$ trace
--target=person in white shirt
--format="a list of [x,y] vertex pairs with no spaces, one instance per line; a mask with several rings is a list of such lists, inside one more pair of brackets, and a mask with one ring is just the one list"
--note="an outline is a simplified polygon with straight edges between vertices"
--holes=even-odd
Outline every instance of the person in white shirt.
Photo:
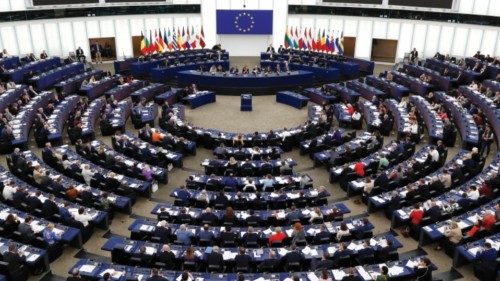
[[432,162],[438,162],[439,160],[439,153],[435,147],[433,147],[430,152],[431,158],[432,158]]
[[92,219],[92,217],[90,215],[86,213],[84,208],[82,207],[80,207],[77,213],[73,214],[74,219],[77,221],[81,222],[84,226],[85,227],[89,225],[89,223]]
[[209,197],[206,190],[202,190],[198,195],[196,198],[197,201],[206,201],[204,202],[209,203]]
[[361,117],[360,111],[359,113],[357,110],[355,110],[352,115],[351,117],[353,121],[358,121],[362,118]]
[[468,192],[467,191],[467,196],[472,200],[477,201],[480,196],[480,194],[476,186],[471,186]]
[[311,217],[309,221],[312,223],[315,219],[319,218],[323,218],[323,215],[319,207],[315,207],[310,213],[310,217]]
[[82,169],[82,176],[84,179],[86,183],[89,187],[94,174],[90,168],[90,165],[84,165]]
[[15,186],[13,186],[11,181],[6,181],[8,182],[4,183],[4,188],[2,194],[2,195],[6,201],[7,200],[11,201],[13,200],[13,196],[17,189]]
[[444,188],[448,189],[449,188],[451,187],[452,181],[451,175],[449,174],[448,170],[444,170],[442,175],[441,176],[441,181],[443,184]]
[[246,192],[255,192],[257,190],[255,184],[254,185],[253,180],[250,179],[247,184],[243,187],[243,191]]

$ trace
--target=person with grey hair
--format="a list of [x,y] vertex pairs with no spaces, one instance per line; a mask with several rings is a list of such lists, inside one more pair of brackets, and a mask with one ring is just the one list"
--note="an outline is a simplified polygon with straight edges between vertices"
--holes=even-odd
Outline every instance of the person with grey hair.
[[172,270],[174,268],[176,260],[175,254],[172,252],[169,244],[164,244],[162,247],[161,251],[157,252],[156,255],[156,261],[162,263],[162,268],[164,268],[168,270]]
[[181,224],[179,228],[175,233],[178,241],[179,241],[183,244],[182,245],[188,246],[191,245],[191,238],[193,237],[193,233],[189,230],[187,228],[186,224]]
[[207,256],[207,263],[208,269],[209,271],[213,271],[222,272],[224,267],[224,261],[223,256],[220,252],[220,250],[218,246],[214,246],[211,253]]

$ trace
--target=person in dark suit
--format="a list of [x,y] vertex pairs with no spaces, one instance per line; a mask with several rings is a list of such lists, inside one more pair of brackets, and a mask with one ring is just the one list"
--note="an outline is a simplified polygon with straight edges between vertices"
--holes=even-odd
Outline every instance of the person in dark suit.
[[378,260],[383,262],[388,260],[390,256],[390,254],[396,250],[397,250],[393,245],[393,241],[388,239],[387,242],[387,246],[385,247],[380,248],[377,252],[377,254]]
[[31,210],[40,209],[42,209],[43,204],[39,198],[40,194],[41,196],[41,191],[37,190],[34,194],[29,195],[26,199],[29,206]]
[[246,271],[250,271],[250,267],[252,260],[251,256],[247,254],[245,249],[244,247],[240,247],[239,249],[239,253],[236,255],[234,260],[235,262],[235,267],[236,271],[239,271],[239,269],[243,270],[245,268],[248,270]]
[[9,268],[14,271],[20,270],[24,270],[23,266],[26,262],[26,257],[23,255],[18,251],[15,243],[10,243],[8,247],[8,251],[3,254],[3,260],[8,263]]
[[209,224],[204,224],[198,235],[199,240],[202,241],[208,241],[209,245],[212,244],[215,239],[214,233],[209,229]]
[[412,48],[414,49],[410,52],[410,59],[413,64],[415,64],[416,60],[418,60],[418,50],[417,52],[416,48]]
[[497,268],[496,263],[497,255],[497,251],[492,246],[490,242],[485,242],[482,251],[478,252],[476,255],[477,262],[474,265],[474,272],[476,276],[482,281],[491,280],[492,276],[495,276],[495,269]]
[[199,215],[198,220],[201,224],[208,224],[214,226],[214,225],[218,225],[218,221],[219,219],[212,211],[210,207],[207,207],[205,211],[201,214]]
[[331,240],[331,233],[327,231],[326,225],[322,224],[320,227],[320,231],[314,236],[314,244],[321,244],[327,239]]
[[285,270],[287,270],[290,264],[293,263],[298,263],[302,265],[302,262],[303,264],[305,258],[304,258],[303,254],[299,251],[295,245],[292,245],[291,248],[290,252],[289,252],[282,257],[282,260],[285,267]]
[[424,257],[419,260],[419,261],[418,265],[414,269],[417,280],[418,281],[432,281],[432,270],[429,268],[430,262],[429,258]]
[[185,186],[183,184],[181,187],[180,185],[180,190],[177,191],[176,198],[182,202],[182,203],[186,205],[188,204],[190,199],[190,195]]
[[155,268],[152,268],[151,271],[151,276],[145,280],[148,281],[168,281],[168,279],[164,277],[159,275],[159,270]]
[[223,189],[219,193],[212,202],[215,207],[220,206],[221,208],[225,208],[228,206],[229,200],[226,195]]
[[220,272],[222,272],[224,268],[224,261],[223,256],[220,252],[220,250],[218,246],[214,246],[211,253],[207,256],[207,267],[209,267],[211,271],[212,270],[217,270]]
[[262,221],[259,215],[255,214],[255,213],[254,209],[250,209],[249,212],[249,218],[248,216],[245,220],[247,225],[250,225],[257,226],[261,225]]
[[164,246],[163,244],[161,251],[157,252],[155,256],[155,261],[160,262],[164,264],[166,269],[168,270],[172,270],[174,268],[176,260],[175,259],[175,255],[171,250],[169,245],[165,244]]
[[144,245],[139,248],[139,254],[138,252],[135,256],[140,259],[140,266],[143,267],[149,267],[151,263],[152,259],[152,256],[146,252],[146,245],[145,247]]
[[339,266],[339,262],[341,258],[348,256],[349,256],[352,254],[351,250],[347,249],[347,247],[345,243],[341,243],[339,246],[338,250],[334,253],[333,258],[335,266]]
[[299,210],[294,206],[293,205],[290,209],[290,210],[285,217],[289,224],[292,224],[298,220],[299,222],[303,216],[302,212]]
[[249,226],[246,233],[242,236],[242,238],[244,242],[245,245],[252,244],[258,244],[260,237],[259,233],[256,233],[254,230],[253,226]]
[[101,54],[103,50],[103,48],[99,43],[99,41],[96,41],[92,46],[95,55],[95,59],[96,63],[101,63],[102,65],[102,58]]
[[230,226],[226,226],[224,231],[220,233],[220,239],[222,243],[228,242],[231,241],[233,242],[236,241],[237,236],[232,230]]
[[192,216],[189,214],[188,214],[186,209],[184,208],[183,207],[180,211],[180,213],[177,217],[177,221],[181,223],[185,222],[190,221],[192,220]]
[[430,207],[426,212],[425,210],[425,215],[430,217],[431,222],[434,223],[435,223],[441,220],[442,213],[441,212],[441,208],[437,205],[435,201],[431,201],[430,206]]
[[257,269],[259,272],[263,272],[278,271],[279,265],[279,260],[277,259],[277,255],[275,251],[271,249],[269,252],[268,257],[268,258],[263,261],[258,265]]
[[29,215],[25,217],[24,222],[19,224],[18,229],[21,235],[22,242],[28,244],[34,239],[35,235],[35,234],[31,227],[31,222],[32,224],[33,218]]
[[372,247],[370,246],[370,242],[369,240],[365,240],[363,243],[363,248],[359,250],[358,251],[358,259],[361,265],[366,263],[362,262],[365,259],[371,256],[372,257],[374,257],[374,251]]
[[53,194],[49,194],[49,198],[45,199],[42,206],[42,214],[44,218],[50,218],[54,215],[58,213],[59,213],[59,205],[58,207],[55,201],[54,203],[54,196]]
[[167,221],[161,220],[158,224],[155,228],[155,229],[152,235],[154,237],[156,237],[160,238],[159,242],[164,243],[168,243],[172,234],[172,231]]
[[270,54],[274,54],[275,53],[275,49],[272,45],[271,43],[267,48],[266,51],[266,53]]
[[333,259],[332,261],[327,251],[324,251],[320,261],[317,262],[315,267],[314,270],[325,269],[332,269],[334,265]]
[[86,60],[86,55],[85,57],[84,52],[81,47],[78,47],[78,49],[76,49],[76,54],[78,61],[83,62],[81,61],[85,62]]
[[468,210],[473,202],[474,201],[469,198],[468,197],[466,192],[464,192],[461,194],[461,198],[457,201],[457,203],[463,211],[464,210]]

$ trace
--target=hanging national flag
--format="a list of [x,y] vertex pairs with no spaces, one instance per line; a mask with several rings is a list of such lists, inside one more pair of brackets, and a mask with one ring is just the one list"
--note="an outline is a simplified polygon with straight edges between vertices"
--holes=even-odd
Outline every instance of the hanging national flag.
[[203,26],[201,28],[199,41],[199,45],[200,45],[202,49],[205,48],[206,44],[205,43],[204,33]]
[[190,36],[189,27],[186,27],[186,33],[185,37],[183,36],[184,37],[184,41],[183,43],[184,49],[190,49],[190,43],[189,45],[190,40]]
[[172,46],[173,50],[177,50],[179,49],[177,35],[175,31],[175,26],[173,29],[172,42]]
[[336,37],[335,43],[337,51],[338,54],[342,55],[344,54],[343,41],[343,30],[341,34],[341,35]]
[[298,36],[297,27],[295,27],[295,33],[293,43],[295,49],[299,48],[298,47]]
[[168,34],[165,28],[164,29],[164,36],[163,40],[164,44],[164,49],[166,50],[167,48],[170,52],[172,50],[171,47],[171,45],[169,41],[170,33],[170,29],[168,30]]
[[333,53],[334,53],[336,49],[335,44],[335,38],[333,34],[333,32],[331,32],[330,37],[330,52]]
[[151,54],[155,52],[156,50],[155,44],[153,40],[152,33],[151,29],[150,32],[150,36],[149,43],[150,41],[149,48],[149,53]]
[[323,29],[323,31],[321,39],[321,50],[326,51],[326,42],[325,29]]
[[304,32],[302,36],[303,40],[303,49],[306,50],[308,49],[307,34],[307,28],[304,28]]
[[288,32],[288,27],[286,27],[285,31],[284,44],[285,48],[289,48],[290,44],[290,38]]
[[318,31],[317,37],[315,42],[316,48],[315,50],[318,51],[322,50],[321,49],[321,31],[319,28]]
[[146,39],[141,30],[141,38],[140,47],[140,51],[142,55],[147,55],[148,51],[148,47],[149,43],[147,39]]
[[299,33],[298,36],[298,46],[299,50],[302,50],[304,45],[304,41],[302,35],[302,31],[301,29],[303,28],[301,28]]
[[308,32],[307,39],[308,49],[313,50],[314,48],[313,39],[311,31],[312,28],[310,27]]
[[191,40],[190,44],[192,49],[195,49],[197,46],[197,35],[195,35],[194,25],[193,27],[192,25],[191,34]]
[[182,40],[183,40],[181,36],[180,29],[178,26],[177,33],[177,37],[178,49],[181,50],[183,49],[182,43],[183,44]]
[[[163,38],[161,33],[161,29],[159,29],[158,32],[158,36],[156,38],[156,46],[157,52],[163,52],[164,50],[164,46],[163,48],[164,43],[163,42]],[[155,37],[156,35],[156,30],[155,32]]]

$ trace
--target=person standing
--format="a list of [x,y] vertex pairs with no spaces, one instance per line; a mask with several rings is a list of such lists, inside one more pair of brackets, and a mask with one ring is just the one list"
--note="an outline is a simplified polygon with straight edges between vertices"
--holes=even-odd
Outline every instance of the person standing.
[[99,43],[99,41],[97,41],[94,43],[95,59],[96,63],[99,63],[99,61],[102,65],[102,59],[101,52],[102,47]]

